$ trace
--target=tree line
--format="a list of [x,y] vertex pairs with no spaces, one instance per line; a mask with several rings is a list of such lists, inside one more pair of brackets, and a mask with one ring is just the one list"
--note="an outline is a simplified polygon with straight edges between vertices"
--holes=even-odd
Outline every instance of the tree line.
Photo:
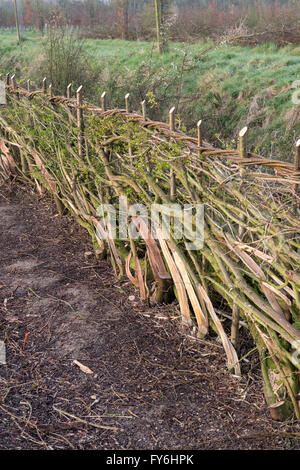
[[[195,40],[205,37],[213,38],[224,34],[227,30],[243,26],[248,31],[258,31],[299,26],[299,0],[294,0],[16,0],[18,11],[18,19],[21,28],[36,28],[42,32],[53,17],[58,24],[73,26],[80,29],[85,36],[104,38],[118,38],[133,40],[145,40],[152,39],[159,25],[159,34],[163,43],[167,36],[175,40]],[[14,4],[11,0],[2,0],[0,7],[0,27],[15,27]]]

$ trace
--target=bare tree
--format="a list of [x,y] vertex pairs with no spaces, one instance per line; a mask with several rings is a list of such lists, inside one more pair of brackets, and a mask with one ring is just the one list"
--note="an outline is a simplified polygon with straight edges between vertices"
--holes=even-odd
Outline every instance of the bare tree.
[[119,27],[120,35],[122,39],[128,39],[129,25],[129,0],[115,0],[114,4],[116,9],[119,23]]
[[14,0],[14,10],[16,25],[17,32],[18,36],[18,40],[19,44],[21,43],[21,39],[19,25],[18,15],[17,6],[17,0]]
[[154,0],[156,27],[157,47],[159,53],[163,52],[166,48],[167,42],[167,34],[166,21],[169,10],[170,4],[170,0]]
[[158,52],[160,53],[162,52],[161,41],[161,30],[160,11],[160,0],[154,0],[155,14],[156,24],[156,28],[157,44]]

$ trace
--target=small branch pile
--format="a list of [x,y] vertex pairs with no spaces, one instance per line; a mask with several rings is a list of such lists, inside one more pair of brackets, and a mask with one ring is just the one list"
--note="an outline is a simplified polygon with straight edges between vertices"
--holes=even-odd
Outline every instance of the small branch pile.
[[[299,346],[300,342],[299,201],[300,170],[292,164],[267,159],[244,151],[242,138],[239,151],[216,149],[199,139],[188,137],[167,124],[149,121],[143,116],[126,110],[106,110],[105,102],[101,109],[77,99],[47,96],[45,92],[30,92],[10,85],[9,103],[0,112],[0,173],[4,179],[14,175],[36,185],[41,193],[46,190],[53,194],[59,211],[68,210],[90,233],[98,256],[110,256],[116,275],[121,277],[126,274],[139,291],[141,299],[150,302],[167,302],[177,297],[184,327],[195,330],[202,339],[212,327],[222,339],[229,369],[239,376],[241,372],[237,351],[239,326],[245,323],[255,341],[260,355],[266,399],[274,419],[283,420],[293,412],[300,419],[299,401],[300,377]],[[188,234],[178,240],[173,232],[166,241],[160,229],[153,238],[144,219],[133,214],[128,220],[128,236],[116,240],[112,235],[113,227],[96,212],[100,204],[110,204],[117,208],[125,197],[129,206],[140,202],[151,211],[152,204],[163,204],[167,207],[188,205],[192,209],[204,203],[205,244],[201,250],[187,250]],[[230,340],[215,310],[216,299],[224,299],[232,312],[231,338]],[[189,221],[190,232],[194,230],[196,222],[191,209]],[[108,234],[107,238],[100,237],[101,226]],[[138,241],[132,234],[133,227],[140,235]],[[174,221],[177,216],[175,211],[170,218]]]

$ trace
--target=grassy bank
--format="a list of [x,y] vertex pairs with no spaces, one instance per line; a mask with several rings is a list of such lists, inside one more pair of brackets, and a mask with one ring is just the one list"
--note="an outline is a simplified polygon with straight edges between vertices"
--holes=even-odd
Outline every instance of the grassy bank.
[[[265,155],[290,160],[292,156],[294,142],[300,135],[300,105],[293,104],[292,96],[295,91],[291,86],[295,80],[300,80],[300,47],[290,46],[279,48],[273,45],[266,45],[255,47],[216,46],[211,43],[184,44],[172,42],[167,53],[159,57],[152,43],[89,39],[85,41],[84,48],[87,58],[87,82],[93,74],[93,85],[86,89],[86,96],[96,102],[100,102],[100,94],[106,89],[108,96],[108,101],[111,105],[124,106],[124,94],[130,91],[132,107],[138,110],[141,99],[148,98],[148,113],[151,118],[166,119],[169,107],[174,104],[177,108],[178,126],[185,126],[192,132],[198,119],[203,118],[206,139],[220,146],[234,146],[238,131],[245,125],[249,125],[249,145],[251,149]],[[43,41],[37,32],[28,32],[21,47],[16,44],[16,35],[10,32],[0,31],[0,72],[16,72],[20,79],[25,81],[29,77],[34,81],[40,80],[45,72],[45,65],[42,59],[43,51]],[[80,85],[74,79],[74,86]]]

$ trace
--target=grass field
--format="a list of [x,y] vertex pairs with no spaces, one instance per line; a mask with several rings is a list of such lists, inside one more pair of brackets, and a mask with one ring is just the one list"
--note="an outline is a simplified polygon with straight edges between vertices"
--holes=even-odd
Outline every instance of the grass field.
[[[150,117],[166,120],[169,106],[176,105],[179,126],[186,126],[191,133],[198,119],[203,118],[206,138],[217,145],[229,147],[236,145],[236,137],[239,130],[245,125],[249,125],[249,146],[255,151],[271,157],[279,157],[285,160],[292,159],[294,142],[300,137],[300,105],[292,103],[292,96],[295,91],[292,87],[293,82],[300,79],[300,47],[290,46],[279,48],[271,44],[255,47],[236,47],[224,45],[218,46],[211,43],[200,43],[194,44],[172,43],[164,55],[158,55],[153,43],[89,39],[83,43],[89,65],[85,73],[94,73],[93,86],[85,90],[87,97],[95,102],[99,102],[102,91],[107,90],[110,105],[124,106],[124,94],[130,91],[132,106],[137,110],[141,100],[148,97],[148,112]],[[16,72],[19,80],[25,82],[29,77],[34,81],[40,81],[44,75],[43,48],[43,40],[37,32],[26,32],[22,46],[18,46],[15,33],[1,30],[0,35],[0,72]],[[80,85],[74,79],[74,86]]]

